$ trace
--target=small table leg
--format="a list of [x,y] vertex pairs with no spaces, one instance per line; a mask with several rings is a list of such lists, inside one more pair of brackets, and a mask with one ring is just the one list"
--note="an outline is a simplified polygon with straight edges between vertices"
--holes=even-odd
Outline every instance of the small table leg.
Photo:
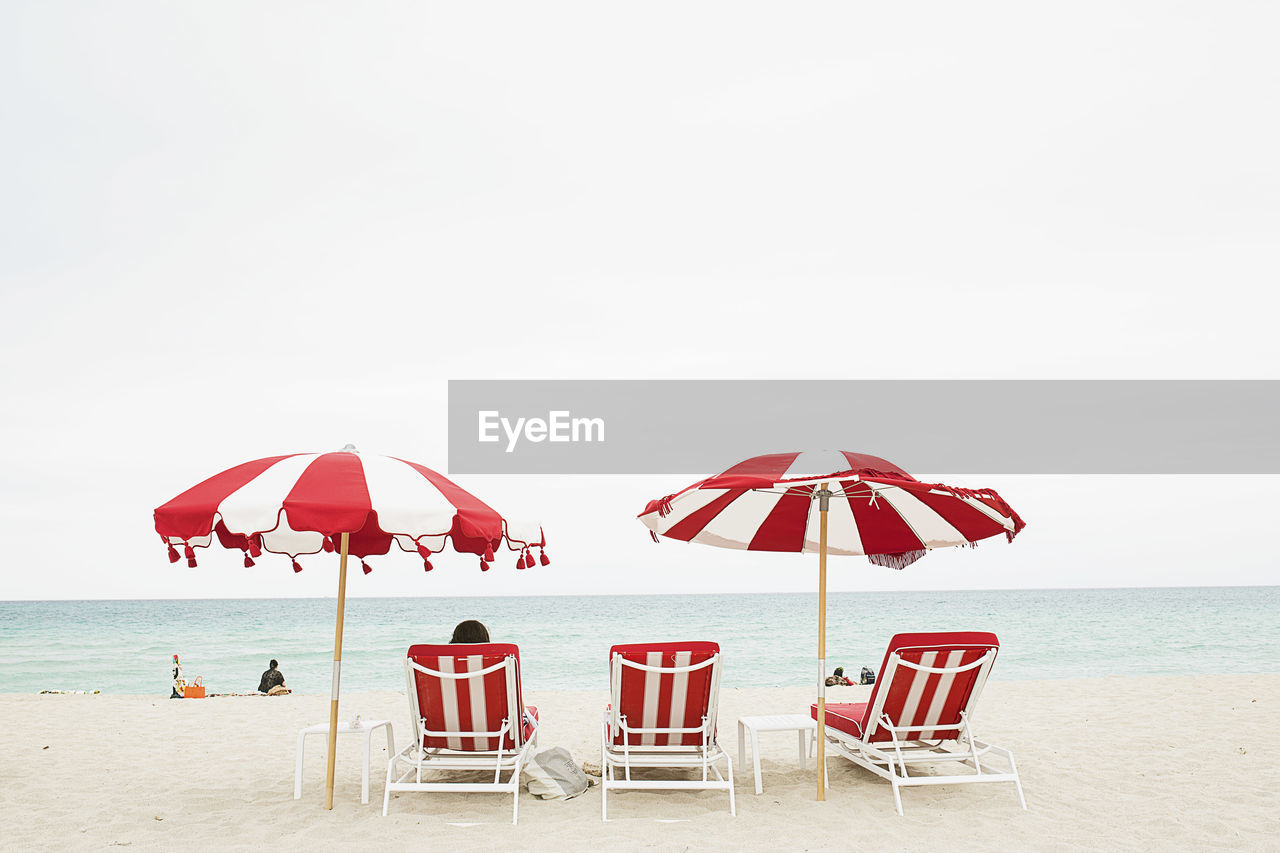
[[760,762],[758,747],[758,735],[756,730],[752,728],[751,733],[753,765],[755,786],[755,794],[762,794],[762,786]]
[[798,729],[798,736],[799,758],[799,765],[802,770],[806,767],[807,747],[807,729]]
[[369,800],[369,779],[371,740],[373,729],[369,728],[364,732],[362,778],[362,804],[368,804]]
[[297,743],[295,774],[294,799],[300,799],[301,795],[301,788],[303,769],[303,764],[305,737],[306,733],[304,731],[299,733]]
[[739,719],[738,724],[738,741],[739,751],[738,755],[740,768],[741,767],[745,766],[745,735],[743,723]]

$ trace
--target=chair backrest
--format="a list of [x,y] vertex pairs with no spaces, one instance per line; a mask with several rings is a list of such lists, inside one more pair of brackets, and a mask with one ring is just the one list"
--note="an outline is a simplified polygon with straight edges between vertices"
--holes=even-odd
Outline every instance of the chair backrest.
[[719,646],[712,642],[669,643],[614,645],[610,651],[611,696],[610,711],[610,736],[613,744],[632,746],[697,746],[714,736],[721,662]]
[[894,733],[881,723],[886,715],[894,727],[899,740],[945,740],[959,737],[962,711],[969,720],[1000,646],[997,637],[989,632],[900,633],[891,640],[861,724],[865,739],[872,742],[893,740]]
[[522,705],[518,646],[507,643],[480,644],[425,644],[410,646],[404,663],[415,741],[425,748],[441,748],[464,751],[488,751],[517,749],[523,744]]

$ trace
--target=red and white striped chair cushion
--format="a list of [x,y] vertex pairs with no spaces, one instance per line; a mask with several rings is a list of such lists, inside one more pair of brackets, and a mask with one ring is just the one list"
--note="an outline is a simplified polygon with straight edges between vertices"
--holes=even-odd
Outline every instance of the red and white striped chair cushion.
[[[870,730],[870,742],[890,741],[894,735],[871,718],[880,693],[885,692],[882,714],[887,715],[895,726],[911,728],[902,738],[936,740],[953,739],[959,736],[960,712],[967,707],[982,671],[980,667],[952,674],[922,672],[905,666],[897,666],[889,681],[885,677],[891,657],[896,653],[905,661],[931,667],[952,668],[973,663],[989,652],[999,649],[997,636],[988,632],[932,632],[898,634],[892,638],[882,663],[881,674],[867,703],[828,704],[826,725],[860,738]],[[810,711],[816,720],[817,707],[814,703]]]
[[[408,658],[422,668],[445,673],[477,672],[511,660],[515,668],[515,697],[508,697],[506,669],[498,669],[483,676],[461,679],[445,678],[411,669],[417,697],[418,711],[428,732],[499,732],[505,718],[514,713],[522,719],[512,721],[513,728],[503,739],[501,749],[508,750],[516,749],[531,737],[534,726],[518,709],[526,710],[533,721],[537,721],[537,708],[524,708],[521,694],[518,647],[514,644],[490,643],[486,644],[435,644],[413,645],[408,651]],[[420,734],[422,747],[467,751],[492,751],[496,749],[498,737]]]
[[[621,667],[621,686],[616,700],[617,714],[610,705],[611,722],[625,716],[629,728],[700,728],[710,709],[714,679],[714,665],[686,673],[656,673],[632,668],[615,661],[615,655],[646,666],[663,667],[684,667],[705,662],[719,653],[719,645],[713,642],[688,642],[681,643],[637,644],[615,645],[610,650],[611,667]],[[704,742],[700,733],[626,735],[619,727],[612,740],[613,745],[648,746],[699,746]]]

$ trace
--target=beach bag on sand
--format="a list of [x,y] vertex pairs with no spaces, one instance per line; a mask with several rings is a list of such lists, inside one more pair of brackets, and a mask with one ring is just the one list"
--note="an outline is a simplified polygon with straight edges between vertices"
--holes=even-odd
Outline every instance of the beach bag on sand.
[[581,794],[589,788],[593,780],[585,774],[575,762],[568,750],[561,747],[555,747],[538,753],[524,766],[522,776],[525,780],[530,793],[542,799],[570,799]]

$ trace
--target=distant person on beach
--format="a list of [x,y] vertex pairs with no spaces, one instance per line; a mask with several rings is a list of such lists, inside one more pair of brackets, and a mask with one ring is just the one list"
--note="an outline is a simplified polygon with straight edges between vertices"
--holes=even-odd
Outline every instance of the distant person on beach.
[[290,692],[285,685],[284,675],[278,670],[278,660],[272,659],[269,664],[269,669],[263,673],[257,691],[270,695],[278,695]]
[[837,667],[834,671],[833,675],[826,678],[825,682],[826,686],[849,686],[853,685],[852,680],[845,676],[842,667]]
[[173,677],[171,698],[184,698],[183,693],[185,689],[185,682],[182,676],[182,671],[179,660],[179,655],[173,655],[172,676]]
[[460,623],[455,627],[450,643],[486,643],[490,642],[489,632],[483,624],[476,620],[467,620]]

